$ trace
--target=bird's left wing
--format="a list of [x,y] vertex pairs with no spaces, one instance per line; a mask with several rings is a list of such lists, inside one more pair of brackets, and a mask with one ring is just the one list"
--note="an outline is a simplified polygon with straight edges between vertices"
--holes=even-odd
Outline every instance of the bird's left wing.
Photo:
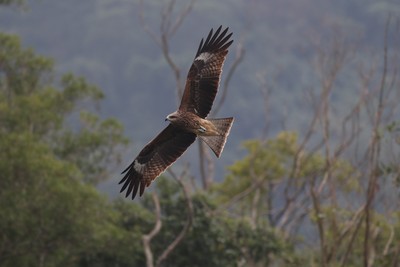
[[121,174],[125,174],[119,184],[124,184],[120,192],[123,192],[126,188],[126,198],[132,193],[132,200],[135,197],[140,186],[140,197],[143,194],[145,187],[149,186],[153,180],[159,176],[163,171],[179,158],[196,139],[196,135],[182,130],[170,124],[159,134],[159,135],[145,146],[136,158]]
[[222,25],[220,26],[215,33],[211,30],[205,41],[201,40],[197,53],[189,71],[181,103],[179,109],[185,111],[191,112],[203,118],[207,116],[210,111],[218,89],[224,61],[228,52],[228,49],[234,40],[230,40],[232,33],[227,34],[229,28],[227,28],[221,32]]

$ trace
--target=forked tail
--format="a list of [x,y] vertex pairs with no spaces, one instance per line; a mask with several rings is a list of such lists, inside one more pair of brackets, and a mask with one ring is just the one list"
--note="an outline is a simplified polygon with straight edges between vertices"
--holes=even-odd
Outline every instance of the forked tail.
[[219,133],[219,135],[211,136],[199,135],[200,138],[208,145],[218,158],[219,158],[222,152],[234,120],[234,118],[230,117],[230,118],[208,119],[207,120],[213,123]]

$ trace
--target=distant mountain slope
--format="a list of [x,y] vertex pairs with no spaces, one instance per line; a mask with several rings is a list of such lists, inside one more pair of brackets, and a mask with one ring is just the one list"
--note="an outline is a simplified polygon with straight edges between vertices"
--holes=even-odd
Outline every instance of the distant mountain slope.
[[[182,70],[182,77],[186,75],[200,40],[212,28],[222,24],[230,27],[234,34],[235,42],[228,56],[223,75],[223,80],[234,59],[236,45],[242,44],[246,52],[244,60],[239,66],[231,82],[230,90],[224,106],[218,115],[234,115],[236,119],[229,143],[226,148],[225,159],[230,162],[238,157],[239,145],[244,139],[262,137],[266,122],[266,110],[262,92],[264,80],[273,90],[268,99],[267,119],[270,124],[269,130],[273,133],[279,131],[284,117],[288,127],[299,130],[307,119],[310,109],[304,98],[306,89],[318,87],[319,81],[312,63],[316,56],[316,40],[325,45],[330,38],[339,32],[359,46],[358,54],[381,48],[385,18],[388,10],[400,14],[399,8],[390,1],[359,0],[322,2],[317,0],[285,1],[278,0],[264,1],[225,0],[221,1],[198,1],[170,43],[171,55]],[[102,114],[119,118],[123,122],[137,149],[154,136],[148,136],[164,127],[164,116],[176,109],[177,101],[174,77],[159,48],[142,28],[139,17],[139,3],[128,1],[87,0],[89,1],[28,1],[28,11],[22,11],[8,8],[0,9],[0,30],[20,35],[25,45],[32,46],[38,53],[55,58],[60,73],[68,71],[85,77],[102,88],[107,97],[102,106]],[[345,106],[354,91],[355,72],[350,65],[344,75],[339,77],[341,90],[336,91],[332,100]],[[160,15],[163,8],[159,2],[151,2],[144,5],[145,19],[156,33],[159,29]],[[148,110],[148,106],[158,107]]]

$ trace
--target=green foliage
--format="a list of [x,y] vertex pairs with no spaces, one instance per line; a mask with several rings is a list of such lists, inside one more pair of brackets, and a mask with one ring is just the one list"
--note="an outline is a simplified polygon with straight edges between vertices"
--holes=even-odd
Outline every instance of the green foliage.
[[[96,101],[102,97],[101,91],[94,86],[87,84],[83,78],[77,78],[70,74],[63,77],[60,88],[55,88],[52,81],[52,72],[53,64],[51,60],[34,54],[32,50],[22,48],[17,37],[0,33],[0,219],[0,266],[75,266],[80,262],[107,248],[107,242],[115,235],[122,236],[118,227],[118,214],[94,187],[86,185],[82,181],[99,181],[99,176],[107,171],[105,160],[112,164],[119,156],[118,148],[127,142],[122,133],[122,126],[113,119],[101,120],[86,111],[81,114],[85,123],[80,129],[74,130],[65,122],[82,100]],[[60,142],[67,139],[71,142]]]
[[127,139],[122,136],[124,130],[120,123],[113,119],[100,120],[96,115],[86,112],[80,112],[80,119],[81,127],[78,132],[71,130],[65,130],[61,135],[57,137],[57,142],[55,148],[55,153],[59,156],[66,159],[70,162],[75,163],[85,175],[83,178],[84,181],[95,185],[107,178],[109,168],[114,166],[110,163],[118,164],[121,160],[121,156],[116,149],[121,144],[128,144]]
[[295,153],[297,138],[296,134],[292,133],[282,133],[274,140],[270,140],[264,143],[259,140],[252,140],[244,142],[244,146],[249,153],[246,157],[229,167],[230,173],[223,182],[215,187],[215,189],[218,193],[219,201],[224,201],[229,199],[243,190],[244,188],[249,187],[254,180],[267,182],[279,179],[287,173],[291,166],[291,158]]
[[[227,216],[249,222],[251,227],[246,235],[249,239],[254,234],[258,236],[269,236],[265,234],[256,234],[261,230],[269,229],[286,232],[285,228],[281,226],[281,214],[285,214],[287,225],[303,225],[302,221],[306,216],[309,226],[316,226],[321,221],[324,231],[325,249],[332,249],[337,257],[343,257],[347,248],[346,244],[351,243],[351,235],[341,237],[342,229],[346,229],[353,219],[354,215],[354,210],[348,206],[344,207],[331,199],[330,191],[336,196],[340,196],[341,201],[354,198],[355,194],[361,190],[358,177],[361,173],[347,160],[337,158],[328,163],[324,156],[316,152],[310,153],[299,145],[297,139],[297,134],[292,132],[281,132],[274,138],[263,142],[259,140],[251,140],[243,143],[249,154],[228,168],[230,172],[222,183],[215,185],[213,189],[214,201],[226,209]],[[296,236],[288,237],[284,235],[278,235],[283,239],[275,239],[269,235],[270,244],[265,246],[270,246],[272,252],[278,246],[277,252],[281,252],[280,244],[284,246],[286,242],[294,245],[297,239],[302,245],[301,239],[306,238],[300,232],[295,232]],[[269,262],[259,256],[265,254],[264,240],[252,246],[253,240],[246,246],[251,253],[250,259],[268,266]],[[306,257],[290,253],[284,255],[277,253],[278,259],[285,260],[285,264],[306,260],[311,263]],[[317,189],[317,185],[329,183],[329,190],[319,191],[318,200],[313,199],[309,191]],[[302,206],[301,203],[312,203],[318,201],[319,208],[317,213],[311,204]],[[360,264],[355,256],[347,258],[347,262],[354,262],[355,266]],[[356,235],[358,248],[362,248],[362,235]],[[293,202],[296,208],[292,210],[288,208]],[[352,254],[363,257],[355,250]],[[315,250],[310,253],[315,255]]]
[[[280,235],[265,225],[253,229],[246,220],[234,219],[225,213],[217,213],[217,204],[206,194],[199,193],[191,197],[194,215],[191,228],[183,240],[166,260],[165,266],[237,266],[240,261],[246,264],[258,263],[265,267],[272,262],[284,262],[289,266],[297,260],[292,247],[284,241]],[[169,245],[182,229],[187,219],[186,201],[176,183],[162,177],[157,182],[158,195],[163,196],[160,200],[163,225],[161,231],[151,243],[156,258]],[[147,209],[152,209],[147,198],[146,202]]]
[[34,266],[42,263],[48,266],[70,265],[83,250],[88,250],[97,246],[108,224],[107,219],[111,214],[107,213],[107,205],[105,199],[93,188],[85,186],[75,177],[80,172],[74,165],[57,158],[45,144],[37,142],[30,133],[2,135],[0,146],[0,168],[1,172],[0,185],[0,227],[1,231],[0,242],[2,248],[0,252],[2,256],[0,262],[1,266]]
[[110,206],[106,207],[106,212],[114,215],[108,228],[101,230],[108,235],[103,236],[102,243],[93,249],[85,251],[78,255],[80,263],[75,266],[97,266],[101,267],[114,266],[145,266],[145,260],[141,240],[142,234],[150,231],[154,219],[154,215],[142,207],[134,203],[125,202],[120,199],[113,202]]
[[128,140],[122,136],[123,128],[120,123],[113,119],[100,120],[97,116],[86,111],[81,111],[80,121],[82,126],[76,130],[66,125],[65,121],[81,104],[86,108],[91,101],[99,101],[103,96],[102,92],[96,87],[87,83],[83,78],[75,77],[71,74],[64,75],[60,82],[61,88],[54,88],[51,82],[52,70],[53,65],[51,60],[35,55],[31,50],[21,49],[18,37],[0,34],[0,50],[1,72],[0,81],[0,119],[1,123],[0,130],[3,135],[15,133],[17,135],[24,133],[30,134],[33,140],[47,144],[59,158],[64,159],[76,164],[85,175],[81,177],[87,182],[97,183],[105,179],[109,167],[119,161],[121,145],[125,145]]
[[[310,177],[320,177],[323,173],[326,167],[325,159],[317,153],[308,154],[304,149],[300,149],[297,140],[297,134],[293,132],[280,132],[275,139],[270,139],[264,142],[257,140],[245,141],[244,146],[249,154],[228,168],[230,172],[224,181],[220,184],[215,185],[214,189],[219,202],[223,202],[227,201],[245,189],[250,187],[255,183],[259,184],[258,188],[264,196],[268,195],[269,185],[271,183],[279,184],[291,179],[293,186],[300,186],[309,180]],[[356,190],[360,187],[356,179],[347,179],[355,174],[355,170],[350,163],[341,159],[337,159],[331,168],[332,173],[338,181],[338,186],[345,190]],[[248,194],[245,200],[251,199],[254,194]]]

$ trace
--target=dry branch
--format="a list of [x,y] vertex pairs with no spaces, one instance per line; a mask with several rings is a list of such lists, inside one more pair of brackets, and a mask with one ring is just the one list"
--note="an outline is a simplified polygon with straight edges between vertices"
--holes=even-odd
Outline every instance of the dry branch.
[[157,196],[153,191],[152,196],[152,197],[155,207],[156,223],[154,227],[150,233],[142,236],[142,240],[146,259],[146,266],[149,267],[153,267],[154,265],[153,254],[150,245],[151,240],[158,234],[161,229],[162,225],[161,218],[160,204]]
[[183,179],[186,175],[186,171],[183,172],[179,177],[170,169],[169,168],[169,172],[180,185],[184,194],[186,204],[187,208],[187,218],[184,226],[181,231],[178,235],[163,252],[157,261],[156,266],[157,267],[161,266],[162,263],[171,253],[183,239],[189,230],[192,224],[193,220],[194,213],[193,212],[193,205],[191,199],[189,190],[187,186],[183,181]]

